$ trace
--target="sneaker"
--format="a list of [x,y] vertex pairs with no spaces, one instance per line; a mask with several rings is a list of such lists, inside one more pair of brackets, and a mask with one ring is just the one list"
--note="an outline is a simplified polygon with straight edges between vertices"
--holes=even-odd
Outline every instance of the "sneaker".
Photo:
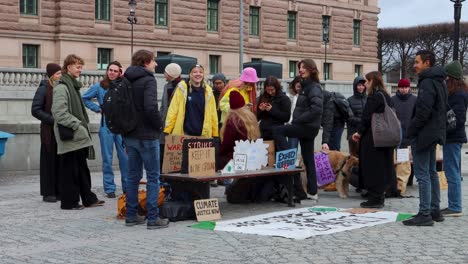
[[403,224],[407,226],[433,226],[434,222],[432,219],[433,218],[429,215],[424,215],[420,213],[417,214],[410,219],[406,220],[403,221]]
[[126,218],[125,221],[125,225],[128,226],[132,226],[137,225],[144,224],[146,220],[145,216],[139,215],[138,214],[133,218]]
[[463,215],[463,213],[461,211],[459,212],[451,210],[447,208],[440,211],[440,212],[443,216],[452,217],[459,217]]
[[148,221],[147,224],[147,229],[157,229],[164,228],[168,227],[169,223],[169,219],[165,218],[159,218],[156,220]]
[[115,192],[109,192],[111,193],[106,193],[106,197],[109,198],[116,198]]
[[442,211],[437,211],[435,212],[431,212],[431,217],[433,221],[438,222],[443,222],[445,219],[441,212]]
[[367,201],[360,203],[360,207],[363,208],[370,208],[379,209],[384,207],[384,203],[374,202],[376,201],[367,200],[369,201]]
[[43,199],[44,202],[54,203],[58,201],[57,200],[56,196],[44,196]]
[[218,182],[215,180],[210,182],[210,187],[218,187]]
[[318,194],[313,195],[308,193],[307,194],[307,199],[309,200],[318,201]]

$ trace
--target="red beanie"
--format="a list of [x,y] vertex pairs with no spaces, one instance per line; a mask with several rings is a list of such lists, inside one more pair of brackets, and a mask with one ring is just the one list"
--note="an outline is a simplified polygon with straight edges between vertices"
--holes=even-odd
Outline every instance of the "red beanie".
[[234,110],[242,107],[245,105],[245,101],[243,97],[239,92],[234,90],[235,91],[231,91],[229,97],[230,108]]
[[399,87],[410,87],[410,81],[408,79],[404,78],[403,77],[400,81],[399,79],[398,86]]

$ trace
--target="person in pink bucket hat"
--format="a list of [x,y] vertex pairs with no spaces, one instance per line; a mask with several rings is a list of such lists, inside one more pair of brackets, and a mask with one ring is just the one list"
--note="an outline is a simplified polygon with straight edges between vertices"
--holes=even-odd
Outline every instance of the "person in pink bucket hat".
[[229,94],[230,96],[231,91],[237,91],[241,94],[245,101],[245,104],[249,106],[254,114],[256,111],[256,84],[259,80],[257,73],[255,69],[251,67],[248,67],[243,70],[239,79],[233,80],[229,82],[221,93],[220,98],[219,104],[219,108],[221,111],[221,123],[223,123],[230,109]]

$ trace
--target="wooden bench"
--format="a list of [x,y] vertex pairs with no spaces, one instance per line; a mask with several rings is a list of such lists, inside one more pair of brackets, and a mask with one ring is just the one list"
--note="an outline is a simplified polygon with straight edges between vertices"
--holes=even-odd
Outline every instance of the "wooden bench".
[[[238,172],[230,174],[222,174],[218,172],[213,176],[198,176],[196,177],[181,173],[162,173],[160,176],[161,178],[170,182],[174,182],[175,184],[171,184],[174,192],[176,188],[177,189],[183,188],[183,185],[190,187],[199,188],[203,189],[204,195],[199,198],[206,199],[210,198],[209,191],[210,186],[209,183],[215,180],[236,179],[258,177],[276,176],[280,176],[285,177],[287,183],[288,199],[288,207],[294,207],[293,198],[293,175],[301,172],[305,169],[300,168],[290,169],[283,169],[265,168],[265,169],[254,171],[248,171]],[[191,185],[186,185],[187,181],[191,183]],[[194,187],[192,184],[199,185]],[[176,184],[181,182],[183,184]]]

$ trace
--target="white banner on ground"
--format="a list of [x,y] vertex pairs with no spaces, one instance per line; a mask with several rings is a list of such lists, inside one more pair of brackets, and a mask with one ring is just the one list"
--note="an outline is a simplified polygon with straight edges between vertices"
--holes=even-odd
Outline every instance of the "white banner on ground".
[[344,212],[342,208],[337,211],[314,211],[314,208],[303,208],[276,212],[233,220],[217,222],[215,229],[217,231],[224,231],[271,236],[277,236],[295,239],[305,239],[313,236],[329,234],[343,231],[372,226],[396,221],[398,214],[397,212],[381,211],[366,213],[354,213]]

